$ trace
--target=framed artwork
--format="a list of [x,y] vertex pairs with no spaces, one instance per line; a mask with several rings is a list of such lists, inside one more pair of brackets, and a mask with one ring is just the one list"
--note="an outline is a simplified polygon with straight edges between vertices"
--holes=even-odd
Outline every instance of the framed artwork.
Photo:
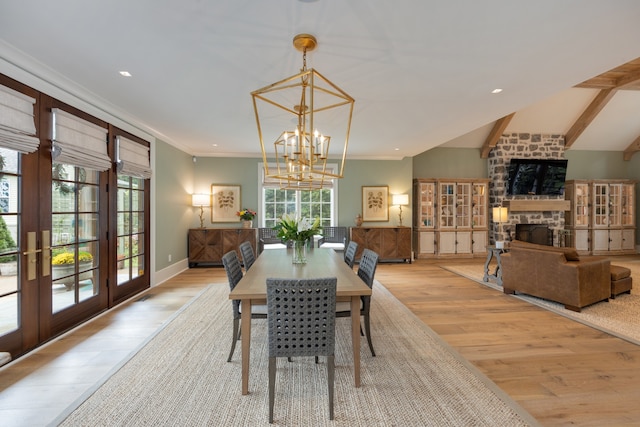
[[211,222],[238,222],[239,219],[236,213],[241,210],[241,200],[240,185],[218,184],[211,184],[211,191],[212,202],[211,209]]
[[362,186],[362,217],[363,221],[389,221],[389,191],[388,186]]

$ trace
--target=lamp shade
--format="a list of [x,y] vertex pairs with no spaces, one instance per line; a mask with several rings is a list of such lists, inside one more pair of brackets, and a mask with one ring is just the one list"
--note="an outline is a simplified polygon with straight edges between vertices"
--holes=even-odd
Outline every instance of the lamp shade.
[[395,194],[393,195],[392,196],[392,205],[398,205],[402,206],[410,204],[409,203],[409,198],[408,194]]
[[492,211],[493,222],[498,223],[504,223],[508,221],[508,208],[506,207],[494,207]]
[[210,206],[210,195],[208,194],[192,194],[192,206],[197,207],[206,206]]

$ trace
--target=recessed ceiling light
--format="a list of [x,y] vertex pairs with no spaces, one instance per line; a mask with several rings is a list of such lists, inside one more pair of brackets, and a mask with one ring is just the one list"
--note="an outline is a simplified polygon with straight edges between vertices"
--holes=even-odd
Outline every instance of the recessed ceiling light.
[[131,77],[132,75],[127,71],[120,71],[119,74],[125,77]]
[[213,147],[218,147],[218,144],[214,144],[216,143],[212,144]]
[[397,151],[401,150],[398,148],[393,149],[396,151]]
[[491,91],[493,92],[490,93],[494,94],[497,94],[502,92],[504,90],[500,88],[497,88]]

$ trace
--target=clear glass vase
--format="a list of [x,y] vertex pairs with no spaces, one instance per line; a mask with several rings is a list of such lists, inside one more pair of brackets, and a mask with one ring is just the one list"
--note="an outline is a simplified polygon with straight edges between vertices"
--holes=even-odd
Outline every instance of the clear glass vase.
[[293,264],[304,264],[307,262],[306,253],[306,241],[293,241],[293,255],[292,260]]

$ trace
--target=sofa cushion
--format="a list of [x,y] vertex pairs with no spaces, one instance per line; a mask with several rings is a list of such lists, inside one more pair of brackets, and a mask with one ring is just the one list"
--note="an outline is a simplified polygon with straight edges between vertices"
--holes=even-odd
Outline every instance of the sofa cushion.
[[519,248],[517,247],[525,248],[541,250],[555,252],[559,252],[564,254],[567,261],[580,261],[580,256],[575,248],[567,247],[560,247],[544,245],[537,244],[521,241],[515,240],[510,243],[510,248]]
[[611,265],[610,268],[611,280],[614,281],[620,280],[629,277],[631,273],[630,269],[629,269],[625,267],[615,265]]

